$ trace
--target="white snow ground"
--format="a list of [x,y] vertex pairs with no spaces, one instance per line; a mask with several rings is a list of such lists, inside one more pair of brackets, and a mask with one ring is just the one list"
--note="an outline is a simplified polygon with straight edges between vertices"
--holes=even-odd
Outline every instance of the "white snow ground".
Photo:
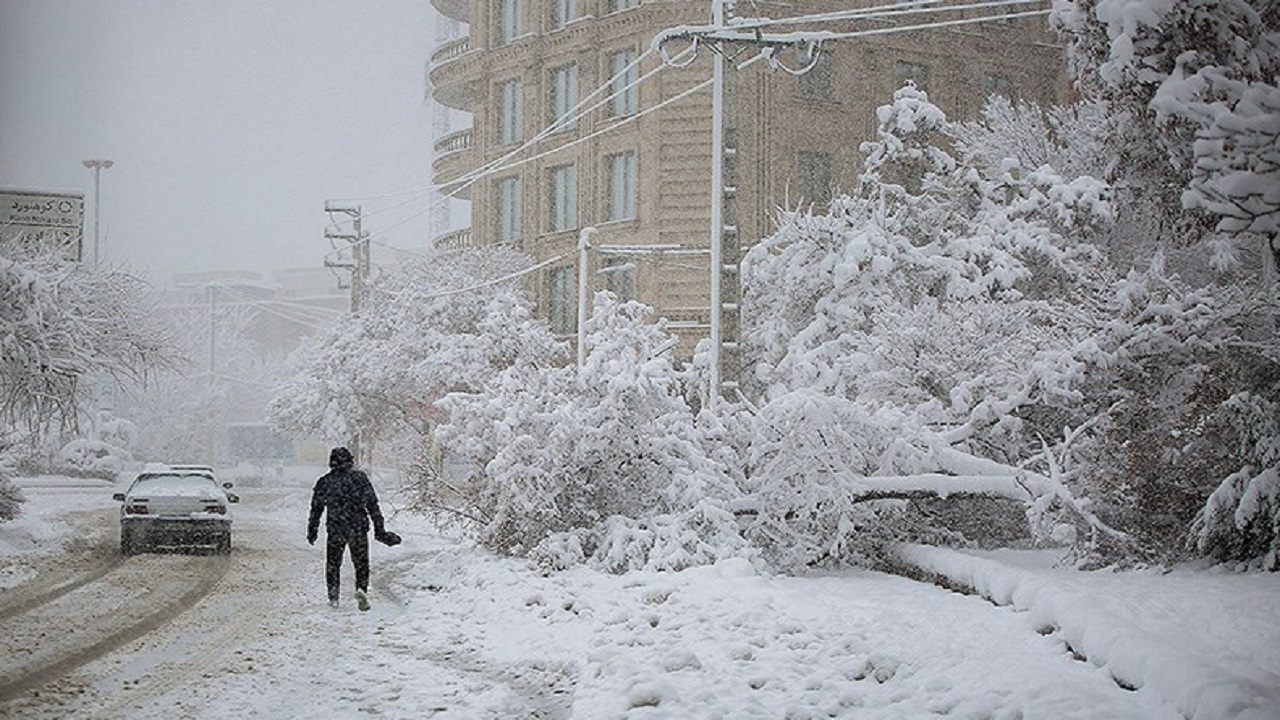
[[[390,488],[380,487],[391,527],[406,538],[398,548],[373,547],[373,611],[360,614],[349,600],[337,611],[326,607],[320,544],[310,548],[303,539],[309,484],[319,471],[294,474],[284,498],[254,510],[251,487],[237,489],[246,500],[236,516],[276,524],[275,540],[300,562],[282,566],[269,589],[284,622],[279,630],[238,638],[223,654],[126,703],[129,718],[576,718],[907,718],[1072,719],[1280,718],[1280,575],[1238,574],[1217,570],[1133,573],[1083,573],[1045,568],[1044,555],[973,555],[904,547],[917,561],[987,594],[1001,605],[905,579],[871,572],[840,572],[800,578],[762,576],[740,561],[669,574],[602,575],[582,568],[546,576],[522,561],[499,558],[438,533],[420,519],[398,511]],[[113,507],[109,487],[31,491],[25,518],[0,526],[4,567],[25,567],[21,556],[52,551],[74,531],[67,514]],[[144,667],[142,650],[125,646],[93,673],[95,692],[109,694],[147,686],[147,679],[127,679],[130,668]],[[169,643],[162,627],[145,653],[181,664],[185,646]],[[100,717],[96,698],[60,707],[74,717]],[[0,591],[29,579],[0,571]],[[253,556],[246,538],[235,551]]]

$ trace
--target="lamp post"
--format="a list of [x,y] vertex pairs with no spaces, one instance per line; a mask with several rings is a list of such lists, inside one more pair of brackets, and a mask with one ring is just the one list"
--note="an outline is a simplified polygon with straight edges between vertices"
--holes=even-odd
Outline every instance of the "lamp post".
[[93,260],[96,265],[99,261],[100,255],[100,171],[112,167],[114,162],[108,159],[89,159],[81,162],[85,167],[93,171],[94,179],[94,251]]

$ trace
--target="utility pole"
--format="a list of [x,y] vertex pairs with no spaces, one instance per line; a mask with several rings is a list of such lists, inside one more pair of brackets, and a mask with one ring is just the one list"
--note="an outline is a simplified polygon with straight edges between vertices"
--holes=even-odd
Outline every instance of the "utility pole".
[[[329,229],[324,230],[326,239],[348,241],[351,253],[351,261],[325,259],[325,267],[348,269],[351,273],[350,313],[358,313],[363,301],[365,285],[369,277],[371,258],[368,238],[362,229],[362,208],[358,205],[347,205],[326,201],[324,208],[327,213],[342,213],[352,218],[353,232],[349,233],[335,232]],[[367,458],[361,458],[362,431],[357,428],[354,435],[349,441],[349,447],[358,464],[367,464]]]
[[100,259],[100,171],[112,167],[114,162],[108,159],[88,159],[82,161],[83,166],[93,171],[94,180],[94,253],[93,260],[94,264],[98,264]]
[[[214,393],[216,386],[216,290],[215,285],[211,282],[207,286],[208,342],[207,375],[207,383],[210,400],[214,400]],[[207,438],[208,448],[208,464],[217,465],[217,434],[218,422],[216,409],[218,403],[212,403],[210,409],[210,427]]]
[[589,273],[589,259],[588,252],[592,247],[591,242],[598,230],[594,227],[588,226],[582,229],[579,236],[578,253],[578,314],[576,327],[577,333],[577,343],[576,354],[577,366],[580,370],[585,365],[586,351],[586,324],[589,307],[589,291],[588,287]]
[[[736,216],[732,203],[736,193],[727,160],[736,156],[736,149],[727,142],[727,126],[735,99],[729,91],[733,84],[727,75],[724,42],[717,40],[712,48],[713,57],[711,141],[710,240],[710,295],[711,355],[708,402],[712,410],[722,398],[732,399],[738,389],[739,357],[739,311],[741,290],[739,278],[740,246],[737,233]],[[711,22],[714,27],[724,27],[732,8],[730,0],[711,0]]]
[[[723,254],[723,234],[724,104],[724,82],[725,68],[723,43],[718,42],[712,47],[713,65],[711,138],[710,251],[710,314],[711,356],[708,400],[709,408],[714,411],[721,397],[722,306],[721,301]],[[713,26],[722,27],[725,19],[724,0],[711,0],[711,21]]]

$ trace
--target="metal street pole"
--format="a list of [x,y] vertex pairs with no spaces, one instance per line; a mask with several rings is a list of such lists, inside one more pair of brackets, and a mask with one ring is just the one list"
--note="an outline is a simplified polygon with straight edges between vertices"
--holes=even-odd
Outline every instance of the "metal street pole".
[[93,262],[97,265],[100,259],[100,172],[113,166],[114,162],[108,159],[89,159],[82,161],[83,166],[93,171],[94,181],[94,251]]

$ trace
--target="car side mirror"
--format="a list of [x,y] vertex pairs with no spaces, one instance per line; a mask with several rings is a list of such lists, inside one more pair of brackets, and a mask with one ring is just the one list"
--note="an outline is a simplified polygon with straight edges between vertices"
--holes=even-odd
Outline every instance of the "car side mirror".
[[227,496],[229,503],[239,503],[239,496],[235,494],[228,493]]
[[113,500],[119,502],[124,502],[125,498],[125,493],[115,493],[111,496]]

